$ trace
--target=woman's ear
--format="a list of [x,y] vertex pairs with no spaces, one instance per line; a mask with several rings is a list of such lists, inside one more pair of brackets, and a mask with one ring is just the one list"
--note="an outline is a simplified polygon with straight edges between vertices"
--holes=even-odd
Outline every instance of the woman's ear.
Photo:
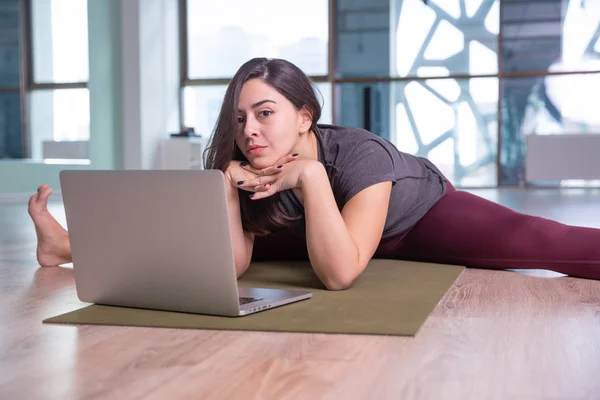
[[312,114],[309,109],[305,106],[303,106],[299,113],[300,131],[301,132],[305,132],[309,131],[311,126],[312,126]]

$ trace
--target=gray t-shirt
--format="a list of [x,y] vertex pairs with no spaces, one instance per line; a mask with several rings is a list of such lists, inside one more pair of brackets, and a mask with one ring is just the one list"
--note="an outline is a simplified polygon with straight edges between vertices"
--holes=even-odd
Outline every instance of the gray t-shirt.
[[[319,161],[325,166],[339,210],[356,194],[369,186],[386,181],[393,182],[390,201],[382,239],[386,239],[406,232],[418,222],[425,214],[445,193],[447,180],[443,175],[431,162],[426,159],[401,152],[390,142],[368,131],[358,128],[319,124],[316,131]],[[281,204],[286,214],[293,217],[302,217],[293,229],[297,235],[305,235],[304,207],[292,190],[281,191]]]

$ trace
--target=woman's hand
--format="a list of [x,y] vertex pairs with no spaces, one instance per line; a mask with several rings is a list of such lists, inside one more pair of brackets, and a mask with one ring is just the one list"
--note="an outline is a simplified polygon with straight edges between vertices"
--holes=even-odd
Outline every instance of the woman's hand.
[[283,166],[298,159],[298,154],[289,155],[277,160],[275,166],[259,170],[251,167],[249,163],[236,160],[232,160],[225,173],[225,175],[229,183],[234,187],[243,189],[252,192],[256,191],[252,187],[248,185],[248,182],[254,182],[255,186],[261,184],[257,180],[258,178],[265,179],[272,175],[276,175],[282,173],[282,168],[276,168],[279,166]]
[[287,162],[280,163],[274,166],[259,170],[248,165],[241,167],[245,170],[255,175],[253,179],[246,180],[238,185],[238,187],[253,193],[249,195],[251,199],[256,200],[263,199],[281,191],[301,187],[301,179],[309,168],[317,164],[321,164],[317,161],[311,160],[298,160],[291,163],[292,159]]

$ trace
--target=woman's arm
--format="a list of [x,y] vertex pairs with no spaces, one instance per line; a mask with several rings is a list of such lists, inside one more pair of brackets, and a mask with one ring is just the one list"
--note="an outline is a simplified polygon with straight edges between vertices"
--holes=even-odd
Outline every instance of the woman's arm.
[[282,170],[276,166],[292,163],[297,160],[297,154],[292,155],[287,155],[277,160],[274,166],[260,170],[254,170],[249,164],[234,160],[230,164],[225,173],[228,182],[227,191],[228,210],[230,222],[230,229],[232,234],[236,272],[238,278],[248,269],[252,256],[255,236],[254,234],[243,230],[239,197],[239,189],[246,189],[250,195],[248,187],[252,188],[255,185],[260,185],[259,179],[277,179],[277,176],[281,174]]
[[350,199],[340,213],[337,206],[326,171],[323,165],[317,162],[305,167],[299,178],[299,186],[302,190],[305,213],[307,245],[310,260],[316,274],[329,290],[342,290],[348,288],[363,271],[376,250],[382,235],[387,214],[392,184],[388,181],[373,185],[361,191]]
[[232,236],[237,279],[248,269],[250,263],[253,250],[254,240],[254,235],[251,233],[243,231],[241,219],[241,215],[238,189],[231,185],[227,185],[227,193],[228,209],[230,224],[230,228]]

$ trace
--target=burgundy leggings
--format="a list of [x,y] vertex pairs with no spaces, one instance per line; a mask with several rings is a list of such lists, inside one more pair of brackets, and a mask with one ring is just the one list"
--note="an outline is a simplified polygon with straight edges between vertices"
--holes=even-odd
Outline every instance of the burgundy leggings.
[[[569,226],[551,220],[519,213],[493,202],[464,191],[457,190],[449,183],[446,195],[406,234],[384,240],[380,243],[374,257],[463,265],[470,267],[502,269],[546,269],[577,277],[600,279],[600,229]],[[261,260],[309,259],[304,239],[279,233],[256,239],[253,259]]]

